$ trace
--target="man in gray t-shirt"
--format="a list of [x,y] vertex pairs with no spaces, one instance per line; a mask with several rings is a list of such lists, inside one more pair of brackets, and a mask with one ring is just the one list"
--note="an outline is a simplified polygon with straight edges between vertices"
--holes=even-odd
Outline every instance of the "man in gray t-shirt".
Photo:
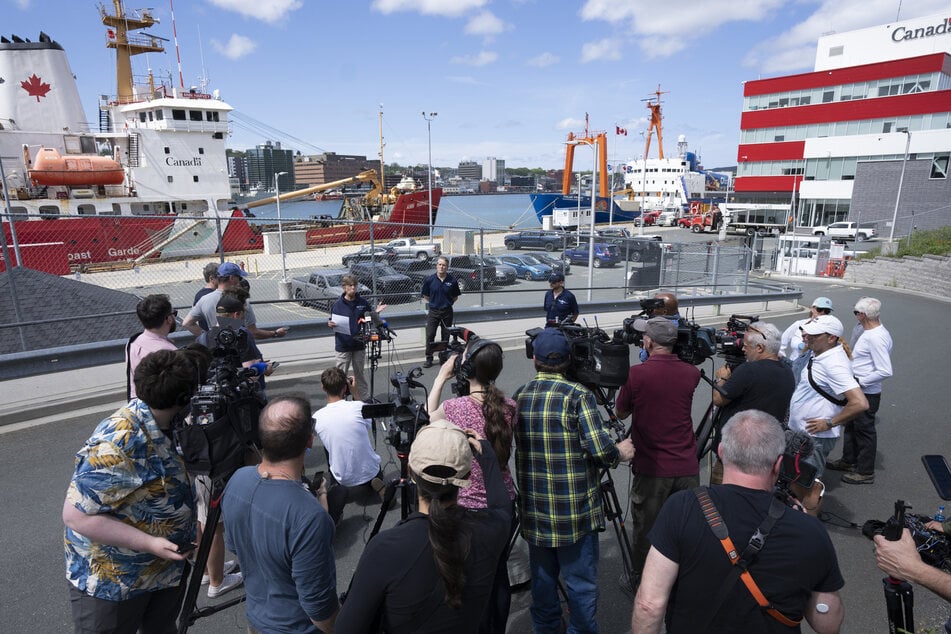
[[[217,325],[217,317],[216,308],[223,291],[237,288],[242,278],[246,277],[247,273],[237,265],[231,262],[227,262],[220,265],[218,269],[218,286],[216,290],[206,294],[193,306],[182,323],[183,327],[198,338],[203,332],[199,324],[201,318],[210,328]],[[256,324],[256,318],[252,305],[248,303],[245,310],[244,324],[257,340],[283,337],[287,332],[287,328],[280,328],[273,330],[266,330],[258,328]]]

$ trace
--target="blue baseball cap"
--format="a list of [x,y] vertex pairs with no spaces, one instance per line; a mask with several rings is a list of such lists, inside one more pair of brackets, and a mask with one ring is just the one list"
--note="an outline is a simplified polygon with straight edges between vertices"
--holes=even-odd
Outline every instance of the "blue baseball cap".
[[811,306],[817,308],[822,309],[826,309],[832,311],[833,309],[832,301],[826,297],[817,297],[814,301]]
[[568,362],[570,357],[570,346],[566,337],[560,330],[553,328],[546,328],[534,338],[533,343],[534,356],[536,360],[546,365],[555,366],[561,365]]
[[218,268],[218,277],[232,276],[247,277],[247,272],[241,269],[237,264],[230,262],[222,263]]

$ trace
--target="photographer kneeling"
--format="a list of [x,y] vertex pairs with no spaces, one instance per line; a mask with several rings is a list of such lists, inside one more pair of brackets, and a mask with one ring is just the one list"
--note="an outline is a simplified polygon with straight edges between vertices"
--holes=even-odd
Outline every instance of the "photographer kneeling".
[[[510,502],[491,443],[475,438],[449,422],[437,420],[419,430],[410,450],[409,467],[418,495],[418,510],[389,530],[382,532],[368,544],[354,575],[350,590],[335,624],[336,633],[397,632],[476,632],[485,611],[500,555],[505,546],[511,520]],[[487,490],[488,508],[485,513],[468,513],[456,503],[460,488],[466,487],[472,467],[472,450],[481,466]]]

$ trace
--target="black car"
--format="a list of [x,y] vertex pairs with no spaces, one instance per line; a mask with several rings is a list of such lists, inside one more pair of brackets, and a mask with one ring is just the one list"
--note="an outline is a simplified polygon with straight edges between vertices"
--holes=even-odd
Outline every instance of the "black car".
[[552,231],[532,230],[534,231],[522,231],[515,234],[509,234],[504,237],[504,243],[507,249],[511,250],[522,249],[543,249],[549,252],[564,249],[566,241],[566,235],[560,232]]
[[390,247],[382,246],[372,246],[367,245],[360,248],[357,252],[348,254],[342,257],[342,262],[344,266],[349,267],[354,263],[359,262],[371,262],[391,263],[399,257],[396,251]]
[[537,259],[545,264],[549,265],[552,269],[553,273],[559,273],[565,275],[569,275],[571,266],[570,263],[562,259],[554,257],[545,253],[532,254]]
[[463,290],[478,290],[483,286],[487,287],[495,283],[496,275],[494,266],[484,264],[480,261],[472,260],[476,256],[462,255],[448,255],[442,255],[448,259],[449,271],[457,280]]
[[391,267],[397,272],[410,278],[412,285],[413,293],[418,296],[422,289],[424,280],[436,272],[435,263],[427,261],[423,261],[413,258],[401,258],[391,262]]
[[384,303],[400,303],[413,301],[419,297],[418,292],[414,292],[414,282],[409,276],[399,273],[389,264],[366,262],[359,262],[351,265],[350,269],[352,274],[357,277],[358,281],[369,289]]
[[630,261],[652,263],[660,263],[662,246],[658,238],[639,237],[623,238],[615,241],[610,238],[603,238],[604,242],[613,243],[619,248],[621,258]]
[[494,283],[500,285],[508,285],[516,283],[517,279],[517,274],[514,268],[503,263],[498,256],[483,256],[480,260],[479,256],[474,255],[470,257],[477,261],[481,261],[484,266],[494,266],[496,274]]

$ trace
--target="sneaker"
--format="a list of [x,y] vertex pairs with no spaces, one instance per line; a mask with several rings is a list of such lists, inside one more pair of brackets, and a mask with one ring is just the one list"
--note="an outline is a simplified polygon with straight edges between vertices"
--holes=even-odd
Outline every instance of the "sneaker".
[[874,474],[861,474],[854,472],[844,474],[841,478],[842,482],[850,484],[874,484]]
[[[229,560],[224,563],[223,570],[223,574],[227,575],[227,574],[232,572],[237,566],[237,560]],[[206,585],[210,583],[210,576],[206,574],[202,576],[201,585]]]
[[850,472],[854,471],[856,465],[846,462],[840,458],[835,460],[827,460],[825,465],[827,469]]
[[225,575],[221,584],[217,587],[209,585],[207,593],[209,598],[216,598],[242,585],[243,583],[243,577],[241,572],[238,572]]

